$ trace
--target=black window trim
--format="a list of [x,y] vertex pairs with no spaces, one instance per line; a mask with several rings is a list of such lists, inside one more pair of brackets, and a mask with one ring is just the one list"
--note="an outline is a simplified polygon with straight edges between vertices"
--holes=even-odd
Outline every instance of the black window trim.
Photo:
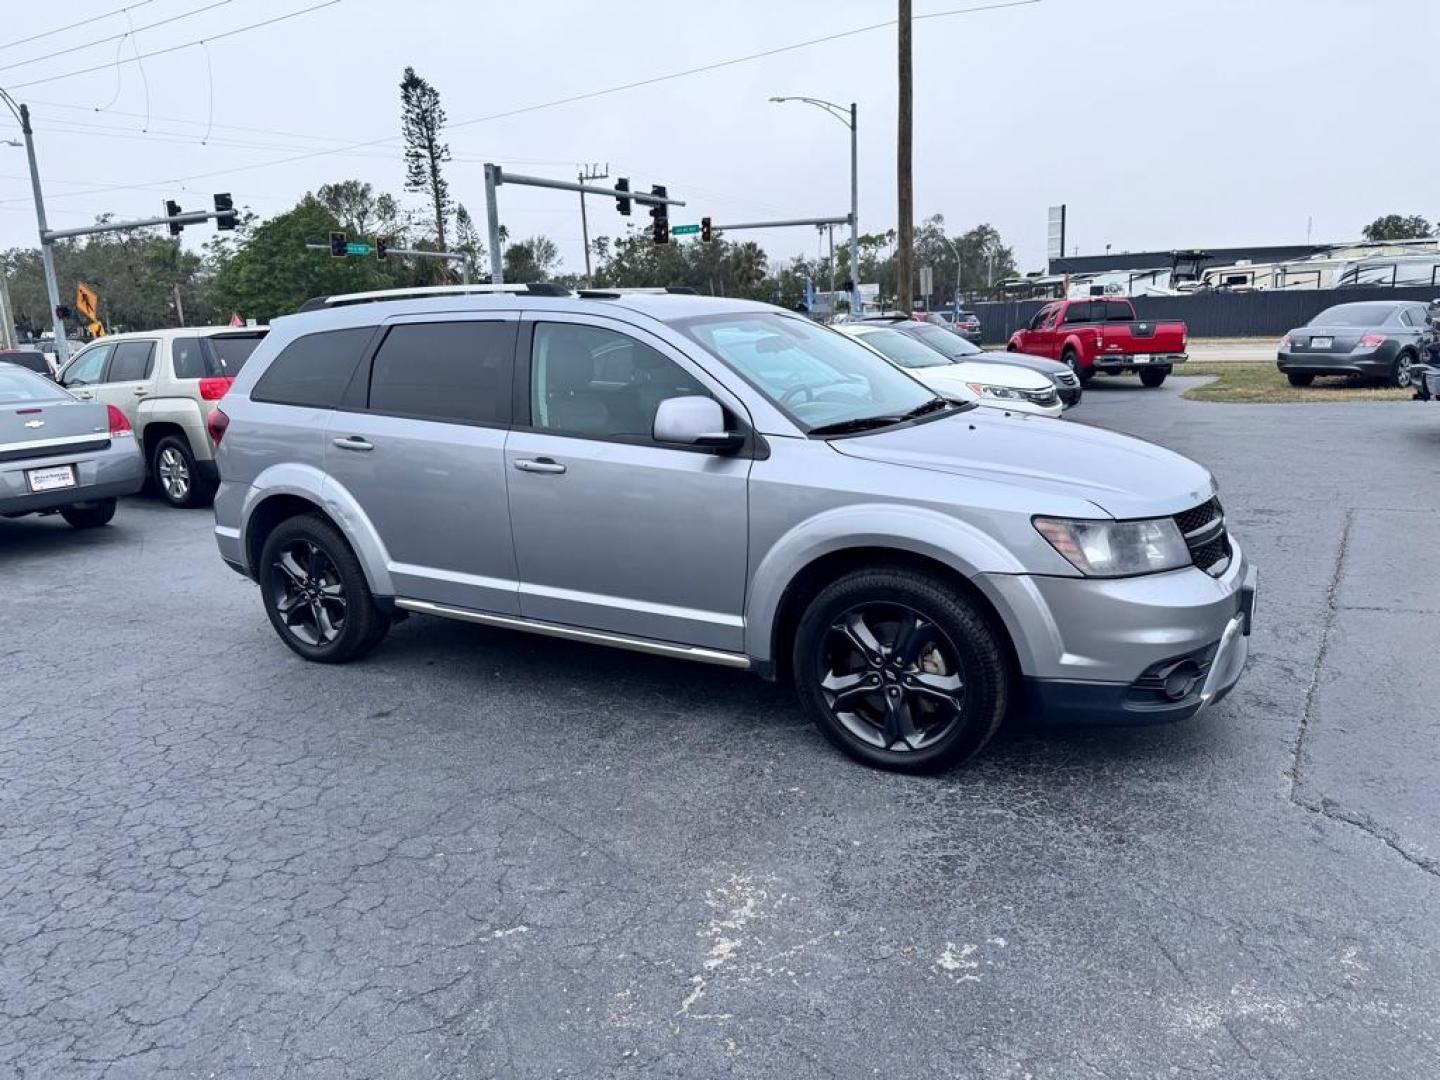
[[[605,436],[537,427],[531,422],[530,399],[534,330],[541,323],[582,326],[618,333],[632,338],[674,363],[674,359],[665,349],[684,357],[695,371],[688,372],[704,385],[721,407],[727,422],[745,437],[743,443],[731,456],[763,460],[769,457],[769,446],[755,427],[742,403],[703,367],[681,350],[666,341],[664,350],[643,338],[644,330],[624,321],[567,311],[526,311],[523,322],[529,326],[519,335],[525,346],[523,353],[517,350],[514,387],[517,407],[514,411],[512,430],[541,435],[686,453],[716,455],[718,448],[690,446],[658,442],[651,436]],[[524,401],[523,414],[517,403],[523,395]]]
[[[341,398],[342,410],[403,419],[495,430],[512,430],[513,406],[509,409],[512,419],[492,422],[443,417],[372,408],[369,402],[374,361],[391,331],[402,326],[459,323],[495,323],[508,324],[518,332],[518,316],[516,311],[498,312],[431,313],[395,317],[372,328],[375,332],[367,344],[365,352]],[[512,335],[509,372],[514,379],[515,337]],[[358,402],[354,408],[351,402]]]

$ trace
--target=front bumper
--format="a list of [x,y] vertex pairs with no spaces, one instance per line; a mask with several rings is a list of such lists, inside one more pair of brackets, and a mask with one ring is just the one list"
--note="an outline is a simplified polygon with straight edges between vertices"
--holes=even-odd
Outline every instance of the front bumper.
[[[0,464],[0,516],[12,516],[53,510],[78,503],[127,496],[138,492],[143,485],[145,473],[143,459],[132,438],[113,440],[109,448],[80,454],[56,454],[48,457],[10,461]],[[74,466],[77,483],[74,487],[39,493],[31,492],[26,477],[27,471],[65,465]]]
[[1320,376],[1356,376],[1368,378],[1389,378],[1394,370],[1398,348],[1388,342],[1384,345],[1371,348],[1358,348],[1349,352],[1339,353],[1305,350],[1281,350],[1277,352],[1277,368],[1281,373]]
[[981,581],[1011,630],[1032,712],[1050,723],[1150,724],[1185,719],[1221,699],[1239,679],[1248,655],[1248,637],[1254,609],[1257,574],[1232,539],[1232,561],[1218,579],[1196,568],[1123,579],[987,575]]
[[976,400],[978,406],[1005,412],[1052,417],[1058,417],[1063,413],[1065,406],[1058,397],[1052,404],[1043,405],[1021,400],[1010,400],[982,397]]

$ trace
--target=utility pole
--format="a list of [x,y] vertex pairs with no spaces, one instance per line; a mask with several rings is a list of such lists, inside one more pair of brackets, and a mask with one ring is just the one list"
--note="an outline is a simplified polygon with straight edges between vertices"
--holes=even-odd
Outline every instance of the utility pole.
[[[584,248],[585,280],[587,285],[591,283],[591,254],[589,246],[587,214],[586,209],[586,195],[583,190],[579,192],[582,228],[582,241]],[[589,181],[609,178],[608,163],[601,172],[599,165],[582,166],[577,179],[579,184],[583,186]]]
[[898,222],[897,296],[899,311],[909,314],[913,306],[913,242],[912,113],[913,93],[912,45],[912,0],[899,0],[898,47],[898,142],[897,150]]
[[69,359],[68,342],[63,321],[59,314],[60,296],[47,223],[28,106],[17,102],[1,88],[0,97],[19,121],[24,138],[33,192],[42,259],[54,335],[57,364],[62,365]]
[[185,327],[185,316],[181,296],[180,286],[177,282],[172,285],[172,294],[176,311],[179,326]]
[[4,276],[0,273],[0,348],[15,348],[17,344],[15,333],[15,321],[8,290],[8,284]]

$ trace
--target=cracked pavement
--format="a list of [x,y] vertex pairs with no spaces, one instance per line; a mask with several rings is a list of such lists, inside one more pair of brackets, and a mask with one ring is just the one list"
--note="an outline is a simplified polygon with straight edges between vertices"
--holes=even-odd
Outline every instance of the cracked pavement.
[[801,718],[789,692],[740,673],[419,618],[401,624],[372,659],[342,669],[303,664],[273,637],[254,588],[219,563],[208,516],[129,499],[109,529],[78,534],[52,518],[0,525],[0,1077],[966,1077],[1019,1080],[1175,1077],[1373,1079],[1440,1075],[1440,666],[1433,660],[1440,577],[1426,554],[1440,526],[1440,407],[1406,403],[1240,407],[1182,401],[1183,379],[1149,392],[1127,380],[1096,384],[1075,419],[1137,434],[1196,457],[1216,471],[1233,527],[1262,574],[1250,671],[1230,698],[1199,720],[1157,729],[1006,732],[974,767],[932,779],[878,774],[841,759]]

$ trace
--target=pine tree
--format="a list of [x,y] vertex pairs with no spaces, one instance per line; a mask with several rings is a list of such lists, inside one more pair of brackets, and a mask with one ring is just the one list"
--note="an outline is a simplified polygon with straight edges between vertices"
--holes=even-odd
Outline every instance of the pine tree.
[[402,104],[402,134],[405,142],[406,190],[427,193],[433,203],[435,234],[439,249],[446,250],[446,222],[451,206],[448,185],[442,176],[441,165],[450,160],[449,146],[440,140],[446,117],[437,90],[417,74],[412,67],[406,67],[400,87]]

